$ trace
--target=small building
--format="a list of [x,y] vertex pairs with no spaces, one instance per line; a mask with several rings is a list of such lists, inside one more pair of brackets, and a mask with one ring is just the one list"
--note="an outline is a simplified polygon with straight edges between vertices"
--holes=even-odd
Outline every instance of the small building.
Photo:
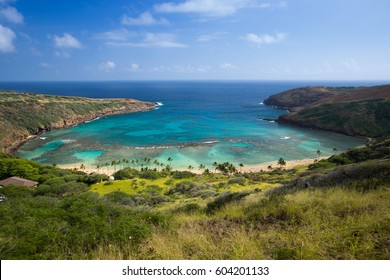
[[12,185],[17,186],[32,187],[36,187],[38,184],[38,182],[33,181],[29,180],[14,176],[0,181],[0,186],[5,186]]

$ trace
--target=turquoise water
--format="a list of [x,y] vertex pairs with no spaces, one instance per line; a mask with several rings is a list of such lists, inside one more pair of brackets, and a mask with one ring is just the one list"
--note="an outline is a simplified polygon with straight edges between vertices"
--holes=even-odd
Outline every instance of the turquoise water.
[[173,168],[185,169],[190,165],[196,168],[202,163],[211,168],[212,163],[228,161],[237,165],[241,163],[247,166],[277,161],[282,156],[286,161],[317,157],[317,150],[321,151],[322,155],[332,155],[334,147],[339,151],[363,144],[363,140],[334,133],[300,128],[261,120],[261,118],[276,118],[287,111],[263,105],[262,101],[270,95],[294,87],[308,85],[308,83],[267,82],[120,82],[86,83],[35,83],[14,85],[14,90],[94,97],[130,97],[148,101],[160,102],[164,104],[153,111],[147,112],[106,117],[70,128],[48,132],[22,146],[18,151],[18,156],[49,164],[83,164],[91,166],[122,159],[143,161],[147,157],[152,163],[156,160],[165,164],[170,156],[174,160],[170,163]]

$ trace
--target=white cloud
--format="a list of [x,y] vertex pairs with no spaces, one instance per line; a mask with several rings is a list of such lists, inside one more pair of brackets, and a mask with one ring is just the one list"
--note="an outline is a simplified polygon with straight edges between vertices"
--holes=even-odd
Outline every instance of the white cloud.
[[82,48],[82,44],[76,38],[71,35],[67,33],[64,33],[62,37],[54,36],[54,42],[56,47],[59,48],[75,48],[80,49]]
[[206,65],[176,65],[168,66],[163,65],[159,66],[156,66],[146,70],[151,72],[166,73],[187,74],[196,73],[200,74],[210,72],[211,68],[210,66]]
[[18,9],[8,6],[10,7],[5,7],[5,8],[0,10],[0,17],[3,18],[4,18],[10,22],[16,24],[23,24],[24,20],[23,15],[16,10]]
[[285,40],[287,35],[284,33],[278,33],[274,35],[265,34],[263,35],[257,35],[253,33],[250,33],[245,36],[245,38],[246,40],[252,43],[253,43],[261,45],[268,44],[279,43]]
[[155,5],[155,11],[163,13],[196,13],[209,16],[220,17],[227,16],[235,14],[239,10],[248,6],[254,1],[244,0],[228,0],[230,1],[222,0],[187,0],[183,2],[176,4],[177,3],[167,2],[161,4]]
[[174,34],[168,33],[146,33],[142,41],[142,42],[135,43],[131,42],[108,42],[107,44],[111,46],[118,47],[151,47],[172,48],[183,48],[188,47],[187,45],[180,43],[176,42],[176,40]]
[[140,69],[140,64],[135,63],[131,63],[129,68],[126,69],[127,71],[132,72],[138,72]]
[[121,20],[121,24],[125,25],[140,26],[160,25],[165,25],[170,23],[164,18],[157,18],[153,17],[153,15],[148,12],[144,12],[137,18],[133,18],[126,15],[123,15]]
[[216,32],[214,33],[201,35],[196,38],[196,41],[199,42],[208,42],[214,40],[219,39],[225,35],[227,33],[225,32]]
[[94,39],[98,39],[110,41],[126,41],[135,34],[125,29],[119,29],[117,30],[113,30],[98,34],[93,37]]
[[13,43],[13,41],[16,37],[15,33],[10,29],[6,27],[5,27],[0,24],[0,52],[6,53],[7,52],[11,52],[15,50]]
[[221,64],[220,67],[221,68],[225,70],[233,70],[238,68],[230,63],[223,63],[225,64]]
[[99,69],[107,72],[111,72],[110,71],[115,69],[116,68],[116,64],[114,62],[110,61],[105,61],[107,62],[104,62],[99,65]]

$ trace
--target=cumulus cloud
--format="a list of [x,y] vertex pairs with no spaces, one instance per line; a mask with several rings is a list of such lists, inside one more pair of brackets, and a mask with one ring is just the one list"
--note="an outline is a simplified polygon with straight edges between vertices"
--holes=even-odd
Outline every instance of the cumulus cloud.
[[82,45],[79,40],[78,40],[74,37],[71,35],[67,33],[64,33],[62,37],[56,36],[54,36],[54,43],[57,48],[62,48],[69,49],[74,48],[81,49],[82,47]]
[[223,0],[186,0],[185,2],[179,3],[166,2],[161,4],[155,5],[155,11],[163,13],[196,13],[209,16],[221,17],[235,14],[239,10],[243,8],[247,7],[253,2],[248,0],[233,0],[227,1]]
[[104,62],[99,65],[99,69],[107,72],[111,72],[110,71],[115,69],[116,68],[116,64],[114,62],[110,61],[105,61],[107,62]]
[[7,20],[12,23],[17,24],[23,24],[24,20],[23,15],[17,11],[17,9],[9,6],[2,9],[0,9],[0,18],[3,18]]
[[265,34],[263,35],[259,35],[252,33],[250,33],[245,36],[245,38],[246,40],[252,43],[258,44],[259,45],[270,44],[279,43],[285,40],[287,35],[284,33],[278,33],[274,35]]
[[170,24],[169,23],[165,18],[156,18],[149,12],[144,12],[137,18],[130,17],[126,15],[123,15],[121,20],[121,24],[125,25],[140,26],[160,25]]
[[15,33],[10,29],[6,27],[5,27],[0,24],[0,52],[6,53],[7,52],[11,52],[15,50],[13,43],[13,41],[16,37]]

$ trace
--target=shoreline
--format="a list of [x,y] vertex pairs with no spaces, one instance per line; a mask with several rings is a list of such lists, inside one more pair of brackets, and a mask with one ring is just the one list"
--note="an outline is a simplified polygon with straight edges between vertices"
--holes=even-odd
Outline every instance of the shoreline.
[[[88,174],[93,174],[91,173],[100,174],[104,174],[110,176],[115,173],[113,167],[105,168],[101,168],[98,170],[94,167],[80,163],[81,164],[67,164],[57,165],[58,168],[65,169],[70,169],[84,172]],[[274,169],[278,167],[277,161],[273,161],[275,162],[261,163],[263,164],[245,166],[241,168],[240,167],[236,167],[239,172],[243,173],[247,173],[264,171],[268,171],[268,166],[270,166]],[[286,161],[286,165],[282,168],[289,169],[299,166],[312,164],[316,161],[329,158],[329,155],[324,157],[314,158],[309,158],[297,160]],[[195,169],[190,172],[198,175],[203,174],[200,170]],[[177,169],[173,169],[173,171],[188,171],[188,169],[182,168]],[[80,169],[82,164],[86,167],[84,169]],[[212,170],[209,171],[212,173],[219,173]],[[120,170],[118,167],[116,171]]]
[[[92,116],[87,116],[78,122],[72,123],[67,124],[66,122],[61,126],[55,126],[49,129],[43,129],[38,131],[38,133],[29,135],[24,138],[16,140],[16,143],[10,147],[5,148],[5,152],[13,156],[17,156],[16,152],[22,146],[26,143],[34,139],[47,132],[67,128],[73,127],[78,125],[91,122],[97,120],[101,118],[124,114],[129,114],[147,112],[154,110],[158,106],[156,103],[150,102],[138,101],[149,106],[150,104],[150,108],[138,110],[133,111],[128,109],[124,109],[107,113],[103,113],[99,112]],[[155,106],[151,106],[152,103]]]

